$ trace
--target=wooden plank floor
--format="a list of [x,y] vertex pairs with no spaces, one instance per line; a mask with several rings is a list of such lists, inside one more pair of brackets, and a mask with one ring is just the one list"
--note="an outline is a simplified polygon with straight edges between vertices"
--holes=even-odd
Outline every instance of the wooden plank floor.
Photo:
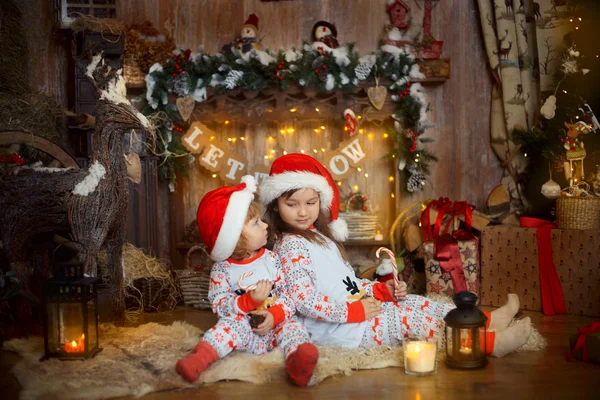
[[[568,349],[568,338],[579,326],[591,324],[593,318],[563,315],[545,318],[541,313],[525,312],[548,341],[548,348],[543,352],[529,352],[512,354],[502,359],[491,359],[487,368],[476,371],[462,371],[452,370],[440,365],[436,376],[420,378],[406,376],[401,368],[391,368],[368,371],[358,371],[349,377],[343,376],[329,378],[314,388],[298,388],[287,382],[277,382],[266,385],[258,385],[236,382],[223,382],[192,389],[154,393],[145,396],[143,400],[174,400],[194,398],[225,399],[252,399],[256,398],[273,399],[375,399],[386,398],[420,400],[433,399],[473,399],[477,398],[510,400],[519,399],[594,399],[600,391],[600,365],[583,363],[569,363],[563,358]],[[170,314],[146,314],[143,322],[169,323],[175,320],[184,320],[206,330],[216,321],[214,315],[208,311],[181,308]],[[18,399],[19,384],[9,372],[10,368],[19,358],[14,353],[0,351],[0,386],[2,390],[1,399]]]

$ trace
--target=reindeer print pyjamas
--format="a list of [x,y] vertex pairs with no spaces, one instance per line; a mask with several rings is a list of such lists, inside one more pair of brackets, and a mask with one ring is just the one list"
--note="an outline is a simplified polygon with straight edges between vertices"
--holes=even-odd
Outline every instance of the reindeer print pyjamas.
[[[231,259],[216,263],[212,266],[208,296],[212,304],[212,309],[219,317],[218,323],[205,333],[203,339],[216,349],[221,359],[234,350],[241,350],[250,352],[254,354],[263,354],[277,347],[281,347],[286,357],[295,351],[299,344],[311,342],[307,331],[294,315],[295,311],[293,303],[288,297],[284,280],[280,270],[279,258],[276,254],[268,250],[262,249],[256,256],[248,260],[238,261]],[[259,335],[253,332],[249,322],[249,313],[258,307],[264,307],[274,316],[275,327],[265,335]],[[246,287],[264,279],[271,281],[273,285],[270,297],[261,304],[255,303],[250,294],[241,289],[238,283],[244,274],[242,285]]]
[[[444,323],[443,318],[455,305],[435,302],[420,296],[408,295],[405,301],[394,302],[385,284],[357,278],[351,266],[344,261],[336,245],[324,236],[328,246],[319,246],[298,235],[285,234],[275,245],[274,251],[280,256],[282,272],[287,282],[289,294],[314,343],[320,345],[327,344],[351,347],[400,344],[404,337],[416,337],[436,342],[443,331]],[[364,310],[358,301],[365,296],[371,296],[383,302],[381,314],[365,322]]]

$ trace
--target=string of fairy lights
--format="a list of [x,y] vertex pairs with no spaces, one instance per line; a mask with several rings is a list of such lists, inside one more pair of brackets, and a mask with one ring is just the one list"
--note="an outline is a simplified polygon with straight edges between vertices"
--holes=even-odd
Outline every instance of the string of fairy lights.
[[[304,154],[308,154],[318,159],[325,154],[329,150],[324,147],[301,148],[297,150],[289,151],[287,147],[280,145],[290,139],[291,137],[305,134],[311,130],[307,129],[298,130],[297,125],[298,119],[294,119],[293,122],[286,123],[277,130],[275,136],[272,134],[266,137],[265,153],[263,157],[264,161],[271,161],[280,156],[285,155],[291,152],[298,152]],[[330,129],[321,119],[318,123],[312,130],[313,134],[320,135]],[[375,140],[377,135],[374,132],[364,128],[359,128],[357,134],[366,136],[369,141]],[[246,136],[235,136],[231,135],[227,137],[227,141],[234,145],[239,142],[246,143],[247,141]],[[369,172],[363,167],[360,166],[353,169],[367,181],[370,176]],[[353,192],[358,192],[360,188],[358,184],[349,186]],[[389,134],[385,132],[380,135],[383,140],[389,139]],[[393,185],[395,181],[395,177],[391,175],[388,178],[388,182]],[[293,113],[298,112],[298,107],[291,107],[288,112]],[[224,126],[231,126],[231,121],[226,120],[221,124]],[[220,176],[216,173],[212,173],[211,176],[214,180]],[[337,185],[341,188],[343,185],[343,180],[338,180]],[[392,187],[391,194],[391,198],[396,198]],[[217,140],[215,136],[210,136],[211,141]],[[320,109],[316,106],[315,111],[320,113]],[[357,119],[361,120],[362,116],[358,114]],[[348,128],[344,126],[344,131],[347,132]]]

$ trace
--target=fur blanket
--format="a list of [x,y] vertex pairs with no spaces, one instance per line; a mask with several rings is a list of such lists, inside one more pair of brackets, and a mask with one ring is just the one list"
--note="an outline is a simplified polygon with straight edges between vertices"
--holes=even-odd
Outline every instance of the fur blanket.
[[[21,399],[27,400],[32,399],[102,399],[128,395],[141,396],[150,392],[189,387],[222,380],[239,380],[258,384],[287,378],[284,366],[283,353],[278,349],[260,356],[239,352],[235,352],[211,366],[194,385],[188,384],[176,373],[174,366],[177,360],[187,355],[198,342],[202,334],[201,330],[185,322],[177,321],[170,325],[151,323],[133,328],[125,328],[102,324],[100,334],[102,351],[96,357],[83,362],[68,362],[51,359],[43,362],[38,361],[43,354],[43,342],[42,338],[14,339],[4,344],[4,350],[15,351],[24,358],[12,369],[22,387]],[[339,374],[349,375],[352,370],[402,366],[403,353],[401,347],[383,347],[356,349],[345,349],[320,346],[320,358],[311,384],[316,384],[328,377]],[[536,330],[523,350],[541,350],[545,342]]]

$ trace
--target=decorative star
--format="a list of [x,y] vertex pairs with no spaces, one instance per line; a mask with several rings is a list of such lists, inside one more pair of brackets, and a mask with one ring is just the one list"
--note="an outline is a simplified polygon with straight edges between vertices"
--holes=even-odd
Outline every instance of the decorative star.
[[433,276],[440,273],[440,269],[438,264],[434,263],[431,263],[428,269],[431,276]]
[[440,279],[444,281],[445,285],[449,285],[447,284],[452,280],[452,276],[450,272],[445,272],[441,275]]
[[474,253],[471,247],[464,247],[461,252],[464,258],[465,259],[469,259],[473,258],[473,255]]
[[469,261],[467,265],[468,266],[465,266],[464,270],[468,272],[469,276],[477,271],[477,265]]
[[430,292],[432,293],[441,294],[441,292],[444,287],[439,282],[430,283]]
[[478,293],[478,287],[479,285],[477,280],[476,280],[472,282],[467,282],[468,287],[468,291],[472,292],[476,294]]

